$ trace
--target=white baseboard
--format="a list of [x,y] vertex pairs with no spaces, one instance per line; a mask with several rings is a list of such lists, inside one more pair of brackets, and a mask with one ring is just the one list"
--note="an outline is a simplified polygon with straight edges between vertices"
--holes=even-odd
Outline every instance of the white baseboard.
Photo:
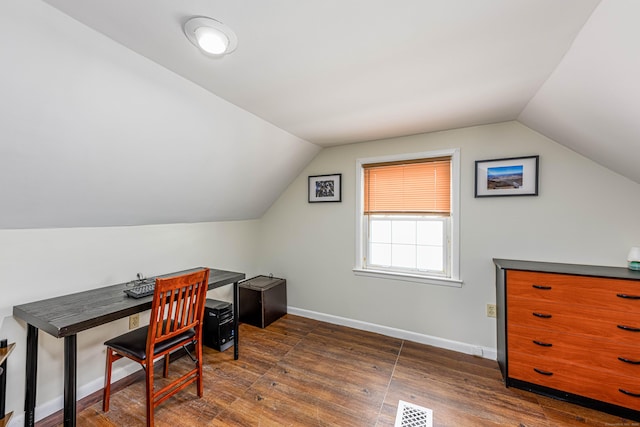
[[330,323],[381,334],[383,335],[446,349],[481,357],[493,360],[497,360],[497,350],[494,348],[484,347],[445,339],[375,324],[326,314],[297,308],[288,306],[288,313],[326,322]]
[[[371,332],[378,333],[383,335],[473,355],[497,361],[497,353],[496,349],[469,344],[398,329],[355,320],[288,306],[288,313],[308,318]],[[63,409],[63,395],[37,406],[35,416],[36,422],[54,413]],[[103,388],[105,379],[101,377],[79,387],[77,391],[77,399],[79,400]],[[140,365],[132,363],[128,365],[114,370],[112,374],[112,382],[115,382],[141,369]],[[14,415],[10,422],[8,427],[16,427],[24,425],[24,413]]]

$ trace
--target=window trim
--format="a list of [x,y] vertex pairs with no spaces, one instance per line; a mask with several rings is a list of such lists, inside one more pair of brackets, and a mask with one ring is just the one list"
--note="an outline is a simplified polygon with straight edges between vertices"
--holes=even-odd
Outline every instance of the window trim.
[[[356,206],[355,261],[353,271],[356,275],[391,279],[438,285],[461,287],[463,282],[460,277],[459,259],[460,249],[460,148],[440,150],[363,158],[356,159]],[[364,164],[412,160],[421,158],[425,159],[442,157],[451,156],[451,212],[450,277],[442,276],[434,276],[364,268],[363,257],[366,252],[365,244],[363,240],[365,221],[363,221],[364,205]]]

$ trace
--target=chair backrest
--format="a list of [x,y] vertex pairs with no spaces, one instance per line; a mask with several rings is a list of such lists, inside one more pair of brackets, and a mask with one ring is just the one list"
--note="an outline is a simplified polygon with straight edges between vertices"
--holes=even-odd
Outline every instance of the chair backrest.
[[196,339],[200,339],[201,327],[208,287],[209,269],[205,269],[195,272],[168,278],[156,278],[147,343],[147,354],[154,354],[153,349],[156,344],[185,332],[192,328],[196,330]]

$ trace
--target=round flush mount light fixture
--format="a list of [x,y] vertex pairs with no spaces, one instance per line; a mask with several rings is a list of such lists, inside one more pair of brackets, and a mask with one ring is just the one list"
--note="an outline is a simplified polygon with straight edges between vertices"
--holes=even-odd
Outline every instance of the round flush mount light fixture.
[[212,18],[200,17],[196,17],[188,20],[184,25],[184,31],[187,38],[206,55],[214,57],[221,57],[234,51],[237,46],[237,37],[233,31],[226,25]]

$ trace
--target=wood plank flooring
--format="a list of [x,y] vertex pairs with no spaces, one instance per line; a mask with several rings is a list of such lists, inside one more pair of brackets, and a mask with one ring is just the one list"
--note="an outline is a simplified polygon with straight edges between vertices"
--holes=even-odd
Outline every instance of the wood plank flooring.
[[[157,426],[393,426],[399,400],[433,409],[434,426],[508,426],[531,427],[584,426],[639,426],[639,423],[511,388],[505,388],[496,362],[463,354],[291,315],[287,315],[264,329],[240,324],[240,359],[234,362],[232,348],[222,353],[205,347],[205,397],[198,399],[193,384],[155,409]],[[144,381],[140,380],[112,395],[110,412],[102,413],[101,400],[80,411],[77,424],[83,427],[144,426]],[[186,369],[193,363],[185,357],[171,364],[171,371]]]

